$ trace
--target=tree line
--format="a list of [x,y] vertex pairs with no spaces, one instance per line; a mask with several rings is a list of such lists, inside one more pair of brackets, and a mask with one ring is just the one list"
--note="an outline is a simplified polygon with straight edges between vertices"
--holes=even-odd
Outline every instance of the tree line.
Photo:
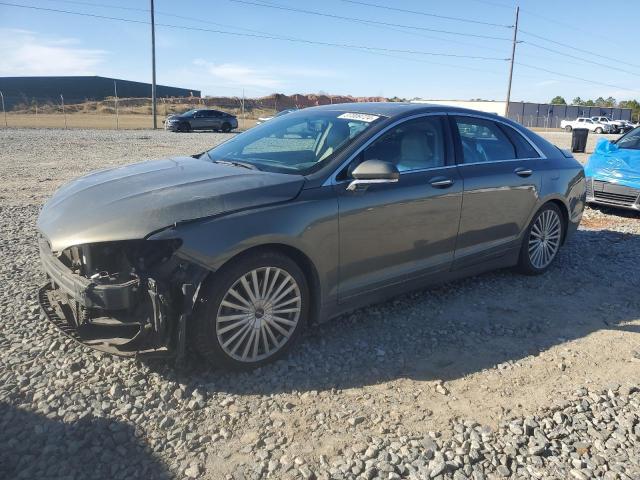
[[[633,116],[640,115],[640,102],[634,99],[617,102],[615,98],[611,97],[606,98],[600,97],[594,100],[584,100],[578,96],[571,101],[570,105],[604,107],[631,108],[633,112]],[[568,104],[562,96],[556,96],[551,100],[550,104],[564,105]]]

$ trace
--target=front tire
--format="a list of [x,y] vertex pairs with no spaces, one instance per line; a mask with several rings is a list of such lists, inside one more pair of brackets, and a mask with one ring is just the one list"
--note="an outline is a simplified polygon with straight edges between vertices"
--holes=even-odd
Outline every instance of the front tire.
[[222,125],[221,130],[222,132],[227,133],[231,131],[231,125],[228,123],[226,122]]
[[595,133],[597,134],[601,134],[603,133],[603,129],[599,127],[595,129]]
[[235,369],[249,369],[271,362],[285,354],[295,342],[306,324],[309,312],[310,296],[305,275],[297,264],[287,256],[273,251],[262,251],[239,259],[220,270],[204,289],[201,303],[197,309],[194,340],[196,349],[211,362]]
[[518,267],[520,272],[529,275],[538,275],[544,273],[551,265],[557,256],[560,247],[565,233],[565,222],[561,211],[555,204],[550,203],[543,206],[536,214],[525,232],[520,252]]
[[186,133],[188,133],[192,130],[191,127],[190,123],[186,122],[183,122],[180,126],[179,131]]
[[568,125],[565,127],[565,131],[570,132],[572,131],[572,126]]

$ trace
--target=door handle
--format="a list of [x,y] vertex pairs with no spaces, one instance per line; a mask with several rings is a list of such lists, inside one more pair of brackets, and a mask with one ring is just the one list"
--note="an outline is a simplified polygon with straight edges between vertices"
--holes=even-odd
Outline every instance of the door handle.
[[431,186],[435,187],[436,188],[447,188],[454,184],[454,180],[445,178],[436,178],[430,182]]
[[522,177],[527,177],[531,175],[532,175],[533,171],[532,169],[520,168],[518,168],[513,172]]

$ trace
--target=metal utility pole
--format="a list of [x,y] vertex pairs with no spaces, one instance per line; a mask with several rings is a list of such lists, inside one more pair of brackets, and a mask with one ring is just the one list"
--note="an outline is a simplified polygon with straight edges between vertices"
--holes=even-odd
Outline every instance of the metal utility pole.
[[4,118],[5,127],[7,127],[7,117],[6,113],[4,100],[4,96],[2,91],[0,91],[0,96],[2,107]]
[[505,109],[505,117],[509,116],[508,115],[509,106],[511,93],[512,83],[513,70],[515,58],[515,53],[516,49],[518,28],[519,14],[519,6],[517,6],[516,9],[514,29],[511,58],[510,59],[510,65],[508,86]]
[[151,24],[151,31],[152,53],[152,105],[153,127],[154,130],[157,129],[156,104],[156,71],[155,48],[155,32],[154,9],[154,0],[150,0]]

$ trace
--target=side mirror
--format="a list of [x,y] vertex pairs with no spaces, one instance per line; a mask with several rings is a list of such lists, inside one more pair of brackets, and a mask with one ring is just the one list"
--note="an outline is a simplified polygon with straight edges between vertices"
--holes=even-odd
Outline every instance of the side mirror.
[[367,185],[387,183],[394,183],[398,181],[400,174],[396,166],[392,163],[379,160],[372,159],[363,162],[353,170],[352,175],[354,179],[346,189],[350,191],[354,191],[358,189],[367,188]]

